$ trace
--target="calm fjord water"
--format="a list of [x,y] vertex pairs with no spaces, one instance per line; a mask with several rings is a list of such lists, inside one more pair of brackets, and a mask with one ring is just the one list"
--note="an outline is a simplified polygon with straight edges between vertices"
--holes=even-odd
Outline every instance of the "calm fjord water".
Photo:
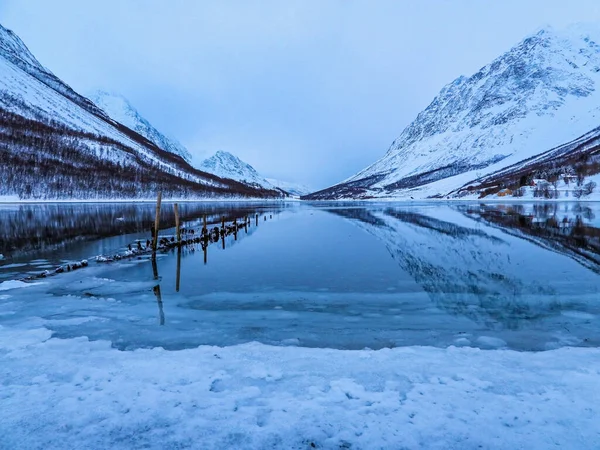
[[[147,257],[102,264],[91,261],[90,268],[43,279],[40,285],[0,291],[0,325],[40,320],[59,337],[83,336],[106,340],[123,349],[159,346],[170,349],[194,347],[202,344],[229,345],[251,341],[273,344],[351,349],[391,347],[409,345],[469,345],[484,348],[506,347],[521,350],[543,350],[567,345],[600,346],[600,205],[596,204],[379,204],[237,204],[187,203],[179,206],[187,229],[200,229],[204,213],[213,225],[224,215],[228,221],[251,216],[250,228],[207,247],[206,258],[199,244],[159,255],[154,266]],[[16,279],[72,260],[122,252],[136,239],[147,240],[154,213],[154,204],[59,204],[51,205],[0,205],[0,280]],[[171,204],[164,204],[161,222],[167,226],[174,224]]]

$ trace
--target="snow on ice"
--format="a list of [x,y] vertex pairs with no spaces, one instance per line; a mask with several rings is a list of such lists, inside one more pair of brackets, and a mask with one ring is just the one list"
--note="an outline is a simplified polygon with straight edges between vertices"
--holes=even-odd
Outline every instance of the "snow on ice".
[[356,351],[269,346],[253,343],[223,348],[206,346],[180,351],[166,351],[160,348],[122,352],[115,349],[106,341],[89,342],[86,338],[55,339],[46,328],[14,329],[0,328],[1,373],[0,448],[312,448],[531,448],[592,448],[600,442],[600,419],[597,406],[600,399],[600,349],[565,349],[536,353],[451,347],[447,349],[420,347]]

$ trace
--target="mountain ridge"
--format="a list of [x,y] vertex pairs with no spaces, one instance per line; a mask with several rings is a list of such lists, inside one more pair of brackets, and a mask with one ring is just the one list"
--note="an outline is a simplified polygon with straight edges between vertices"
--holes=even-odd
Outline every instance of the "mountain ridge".
[[[310,199],[361,198],[393,197],[402,198],[426,198],[446,195],[475,179],[575,139],[597,127],[600,122],[600,98],[598,87],[600,83],[600,39],[598,30],[577,25],[560,31],[546,28],[528,37],[469,77],[461,76],[444,86],[436,97],[403,131],[379,160],[340,183],[311,195]],[[562,127],[556,127],[556,123],[569,124]]]
[[158,130],[145,118],[138,111],[123,95],[102,90],[96,90],[87,97],[111,118],[133,130],[145,137],[162,149],[179,156],[189,163],[192,161],[192,157],[188,150],[179,142],[176,139],[166,136]]
[[310,189],[304,186],[271,178],[265,178],[252,166],[233,154],[219,149],[216,153],[207,158],[200,163],[199,168],[205,171],[216,175],[222,177],[230,178],[252,186],[268,189],[276,189],[294,197],[299,197],[310,192]]
[[85,199],[153,197],[160,189],[166,198],[247,197],[280,197],[279,191],[253,188],[233,180],[223,179],[194,168],[179,156],[162,149],[145,137],[114,120],[88,99],[79,94],[41,65],[15,33],[0,26],[0,155],[4,164],[0,168],[0,197],[26,199]]

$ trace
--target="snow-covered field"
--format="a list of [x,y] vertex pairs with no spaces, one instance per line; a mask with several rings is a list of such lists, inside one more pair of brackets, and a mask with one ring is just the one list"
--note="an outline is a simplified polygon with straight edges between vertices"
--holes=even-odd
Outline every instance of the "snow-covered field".
[[447,349],[423,347],[354,351],[268,346],[256,343],[223,348],[206,346],[182,351],[148,350],[118,351],[105,341],[89,342],[86,338],[54,339],[46,328],[31,323],[29,329],[0,328],[0,354],[2,383],[0,387],[0,447],[9,449],[30,448],[354,448],[426,448],[449,449],[502,448],[545,449],[549,448],[592,449],[600,443],[600,349],[565,348],[547,352],[535,353],[451,347]]

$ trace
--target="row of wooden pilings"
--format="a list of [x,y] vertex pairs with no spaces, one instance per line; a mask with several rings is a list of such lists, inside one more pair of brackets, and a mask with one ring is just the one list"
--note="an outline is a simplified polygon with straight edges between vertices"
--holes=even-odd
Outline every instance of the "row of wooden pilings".
[[[211,233],[208,230],[206,213],[203,217],[203,226],[200,238],[196,237],[191,242],[202,242],[204,254],[204,263],[207,264],[207,251],[208,243],[221,237],[223,248],[225,248],[225,236],[232,233],[237,241],[237,231],[243,227],[246,232],[250,222],[248,216],[245,216],[243,225],[239,225],[235,217],[232,225],[226,228],[225,217],[221,215],[221,228],[214,227]],[[159,280],[156,258],[156,252],[159,241],[160,215],[162,196],[159,191],[157,199],[156,210],[153,234],[152,249],[152,262],[154,279]],[[182,241],[178,203],[173,204],[174,209],[176,233],[176,240],[175,245],[178,249],[177,259],[176,280],[176,292],[180,291],[181,253],[182,245],[188,242]],[[157,284],[153,290],[156,297],[159,310],[159,324],[164,326],[165,320],[160,284]],[[258,226],[259,218],[259,214],[255,214],[255,225]],[[264,221],[268,220],[265,214]]]
[[[210,233],[207,226],[207,219],[206,214],[203,217],[203,226],[200,238],[193,241],[203,241],[206,245],[210,235],[218,233],[222,238],[224,247],[224,237],[233,233],[236,240],[239,229],[243,227],[246,231],[250,222],[248,216],[245,216],[243,224],[238,224],[237,218],[234,218],[232,225],[226,227],[225,216],[221,216],[221,227],[219,230],[216,226]],[[159,242],[160,217],[162,198],[162,193],[159,191],[157,199],[154,224],[152,246],[152,257],[155,258]],[[180,220],[178,203],[173,203],[174,210],[176,234],[176,241],[170,246],[176,246],[180,247],[182,244]],[[258,227],[259,214],[255,214],[255,223]],[[264,219],[266,222],[267,218],[265,215]]]

